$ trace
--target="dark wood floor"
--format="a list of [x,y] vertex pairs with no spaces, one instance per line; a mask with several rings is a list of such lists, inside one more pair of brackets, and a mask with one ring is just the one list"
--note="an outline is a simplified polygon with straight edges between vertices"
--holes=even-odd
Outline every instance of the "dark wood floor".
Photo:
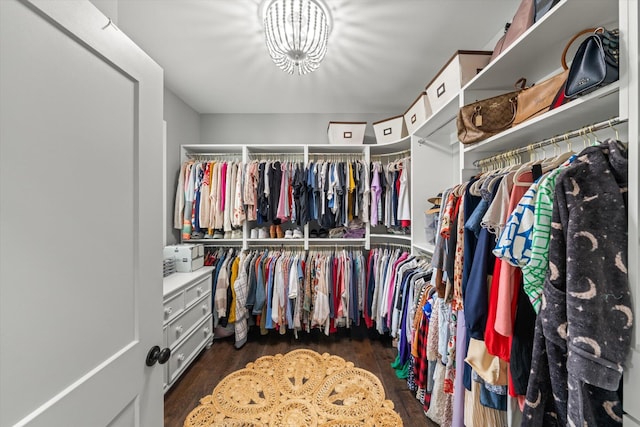
[[406,380],[399,380],[390,365],[397,355],[397,350],[393,347],[388,337],[381,337],[361,329],[342,331],[328,338],[317,331],[311,334],[304,333],[297,341],[292,335],[281,336],[274,333],[266,336],[261,336],[255,331],[251,331],[248,343],[240,351],[234,348],[232,339],[228,338],[216,340],[211,348],[202,352],[198,358],[188,369],[179,381],[165,394],[165,427],[182,427],[184,420],[190,411],[197,406],[201,397],[211,393],[218,382],[224,377],[260,357],[266,355],[284,354],[297,348],[308,348],[320,353],[328,353],[339,356],[376,375],[384,386],[387,398],[394,402],[395,408],[403,420],[405,426],[438,426],[429,421],[425,416],[421,405],[407,387]]

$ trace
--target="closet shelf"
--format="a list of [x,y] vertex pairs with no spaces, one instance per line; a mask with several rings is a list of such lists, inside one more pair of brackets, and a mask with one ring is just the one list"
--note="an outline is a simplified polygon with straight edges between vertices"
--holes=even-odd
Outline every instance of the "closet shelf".
[[423,252],[430,253],[428,254],[433,254],[435,249],[434,245],[423,243],[414,243],[412,246],[417,249]]
[[193,154],[205,154],[213,152],[218,153],[225,155],[235,155],[242,156],[243,151],[243,147],[240,145],[225,145],[193,144],[188,144],[186,145],[182,145],[182,152]]
[[381,144],[370,145],[370,155],[372,156],[383,155],[387,155],[407,151],[411,149],[411,135],[393,142]]
[[611,84],[580,98],[574,100],[558,108],[527,121],[476,144],[464,146],[463,151],[467,153],[493,153],[500,152],[523,146],[528,143],[562,134],[568,130],[579,128],[618,116],[619,90],[619,81]]
[[291,239],[283,238],[274,238],[254,239],[250,238],[246,240],[249,245],[258,246],[256,245],[268,246],[276,244],[304,245],[304,238],[289,238]]
[[344,154],[342,153],[350,154],[363,155],[365,147],[370,146],[370,144],[316,144],[314,145],[308,145],[308,152],[310,156],[319,154],[324,155],[332,155],[337,153]]
[[304,154],[304,147],[296,144],[271,145],[267,144],[260,145],[248,145],[247,150],[250,156],[253,154],[275,155],[284,154]]
[[360,245],[366,242],[366,238],[309,238],[308,241],[310,246],[317,244],[328,244],[326,245],[335,244],[341,244],[347,246],[351,244],[356,245]]
[[370,238],[376,240],[397,241],[410,242],[411,240],[411,235],[407,235],[387,234],[370,234]]
[[448,145],[451,140],[451,134],[456,132],[456,118],[459,110],[460,96],[459,93],[446,104],[432,114],[414,133],[416,137],[428,140],[434,142]]
[[204,244],[208,246],[215,245],[223,246],[226,245],[242,245],[244,239],[194,239],[182,240],[182,244],[188,244],[193,243]]
[[[584,29],[592,27],[616,25],[618,17],[618,4],[610,1],[594,0],[563,0],[553,8],[552,12],[546,14],[523,34],[493,61],[463,87],[463,91],[512,89],[515,81],[521,77],[526,77],[529,83],[537,82],[561,67],[561,54],[566,44],[573,35]],[[567,61],[569,62],[578,44],[578,41],[569,52]]]

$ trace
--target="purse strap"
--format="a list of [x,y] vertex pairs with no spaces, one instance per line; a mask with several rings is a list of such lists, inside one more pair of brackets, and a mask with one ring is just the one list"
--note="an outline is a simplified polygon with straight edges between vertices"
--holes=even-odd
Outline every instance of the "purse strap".
[[568,70],[568,66],[566,60],[566,55],[572,43],[582,35],[592,33],[598,30],[598,28],[589,28],[584,30],[583,30],[573,36],[566,45],[562,54],[561,60],[562,66],[564,70]]

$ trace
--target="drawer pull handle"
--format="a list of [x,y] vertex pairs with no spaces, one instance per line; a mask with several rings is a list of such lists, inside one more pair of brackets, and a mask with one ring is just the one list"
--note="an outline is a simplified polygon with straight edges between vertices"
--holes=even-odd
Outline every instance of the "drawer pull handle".
[[166,307],[164,310],[165,315],[171,315],[173,311],[172,307]]
[[178,357],[176,357],[179,362],[183,362],[185,359],[185,357],[183,353],[181,353],[176,356]]
[[176,327],[176,334],[178,334],[178,335],[182,333],[183,333],[183,327],[181,325]]
[[202,294],[203,290],[203,288],[202,287],[198,287],[196,290],[198,295]]
[[208,336],[210,334],[210,330],[207,326],[207,328],[204,328],[204,331],[203,329],[205,336]]

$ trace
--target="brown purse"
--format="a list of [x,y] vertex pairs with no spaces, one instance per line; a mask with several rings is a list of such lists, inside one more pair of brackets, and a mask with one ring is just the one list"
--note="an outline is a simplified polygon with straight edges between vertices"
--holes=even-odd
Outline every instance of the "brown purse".
[[512,126],[518,110],[518,94],[523,90],[526,83],[526,79],[520,79],[515,85],[521,84],[518,90],[500,95],[495,97],[484,99],[464,106],[459,110],[457,118],[458,140],[464,144],[470,144],[478,142],[488,138]]
[[560,92],[564,90],[564,85],[567,79],[568,70],[565,70],[560,73],[540,83],[536,84],[521,91],[518,95],[518,106],[516,115],[513,124],[514,126],[539,115],[549,111],[557,98]]

